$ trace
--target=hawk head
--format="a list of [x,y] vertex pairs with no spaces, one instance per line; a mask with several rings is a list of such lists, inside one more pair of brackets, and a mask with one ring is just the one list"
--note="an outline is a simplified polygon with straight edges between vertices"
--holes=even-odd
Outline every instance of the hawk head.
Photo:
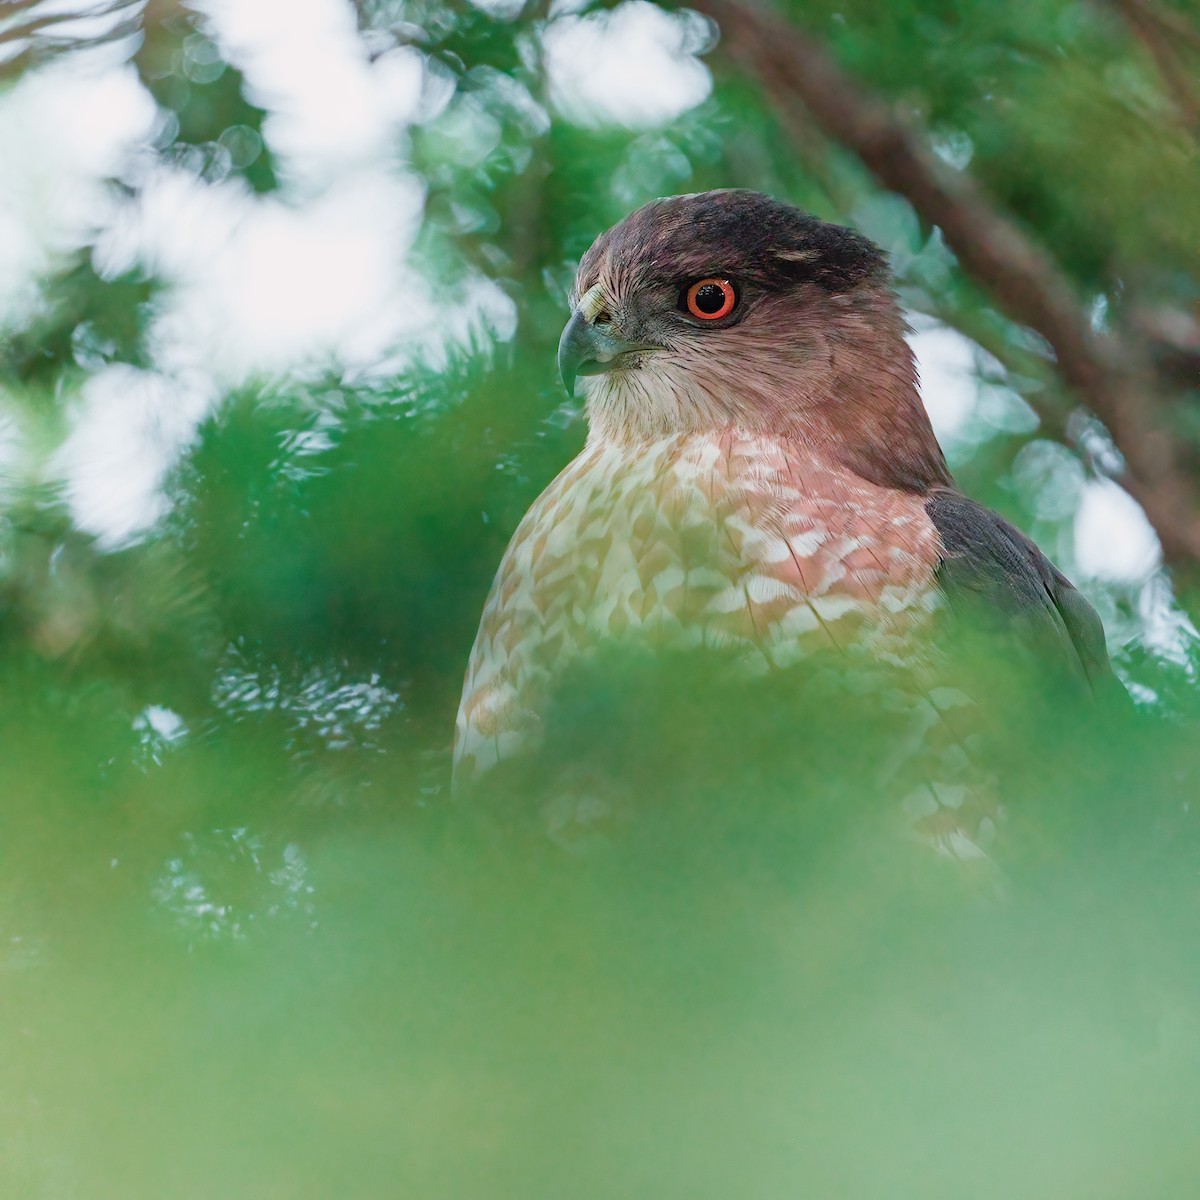
[[634,445],[681,433],[733,428],[803,440],[872,482],[922,493],[952,481],[918,394],[915,366],[882,250],[861,235],[752,191],[720,190],[652,201],[600,236],[581,260],[571,298],[573,311],[559,344],[559,367],[569,391],[584,376],[591,438]]

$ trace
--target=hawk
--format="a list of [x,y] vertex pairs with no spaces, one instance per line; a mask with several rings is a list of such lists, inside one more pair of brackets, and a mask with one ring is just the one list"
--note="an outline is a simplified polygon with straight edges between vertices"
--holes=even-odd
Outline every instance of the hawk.
[[[580,261],[557,359],[567,389],[583,379],[589,433],[583,450],[542,493],[519,524],[498,569],[471,654],[456,726],[455,789],[538,741],[550,691],[569,665],[612,643],[720,648],[759,672],[794,665],[817,652],[911,669],[916,706],[940,711],[922,725],[945,726],[944,713],[964,700],[931,678],[933,615],[949,601],[971,596],[1083,688],[1101,688],[1111,678],[1102,626],[1094,610],[1025,536],[956,489],[920,398],[915,365],[883,252],[865,237],[756,192],[721,190],[651,201],[599,237]],[[914,817],[935,822],[953,808],[952,834],[968,847],[978,828],[963,836],[962,786],[930,779],[913,802]]]

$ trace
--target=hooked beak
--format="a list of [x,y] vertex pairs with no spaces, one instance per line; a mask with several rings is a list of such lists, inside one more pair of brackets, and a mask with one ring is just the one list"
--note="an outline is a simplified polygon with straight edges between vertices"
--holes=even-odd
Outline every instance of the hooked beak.
[[569,394],[573,394],[575,382],[579,376],[602,374],[627,364],[626,356],[636,352],[660,348],[646,344],[626,342],[611,336],[604,329],[588,321],[582,308],[576,308],[561,335],[558,350],[558,364],[561,377]]

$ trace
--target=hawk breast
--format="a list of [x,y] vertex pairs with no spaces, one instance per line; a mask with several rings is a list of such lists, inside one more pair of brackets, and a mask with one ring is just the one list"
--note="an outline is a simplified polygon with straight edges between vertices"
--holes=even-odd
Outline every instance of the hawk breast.
[[613,641],[632,640],[670,649],[708,647],[734,652],[754,671],[790,665],[818,649],[898,663],[910,660],[936,601],[935,575],[941,542],[919,496],[874,485],[789,439],[730,431],[680,435],[633,447],[607,442],[591,443],[551,484],[526,514],[506,551],[484,610],[467,671],[456,736],[456,782],[463,781],[536,740],[542,706],[555,678],[575,659]]

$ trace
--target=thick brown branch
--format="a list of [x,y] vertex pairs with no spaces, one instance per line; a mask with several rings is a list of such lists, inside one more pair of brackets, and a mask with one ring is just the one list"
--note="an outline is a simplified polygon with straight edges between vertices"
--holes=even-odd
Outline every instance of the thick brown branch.
[[1122,0],[1122,4],[1140,9],[1180,43],[1188,45],[1193,49],[1200,49],[1200,29],[1193,25],[1186,14],[1166,4],[1152,3],[1148,0]]
[[1055,262],[1010,219],[995,209],[971,178],[944,165],[882,99],[843,70],[817,40],[747,0],[690,0],[695,8],[713,18],[721,29],[724,53],[759,81],[787,127],[789,113],[798,105],[807,110],[829,135],[856,154],[884,186],[906,197],[926,221],[938,226],[966,272],[989,293],[1009,316],[1041,334],[1053,349],[1062,378],[1107,426],[1128,465],[1122,481],[1142,504],[1160,536],[1168,561],[1193,568],[1200,566],[1200,492],[1179,461],[1175,442],[1159,418],[1154,373],[1128,339],[1095,333],[1072,286]]
[[[1115,7],[1150,55],[1186,127],[1194,133],[1200,132],[1200,102],[1194,70],[1181,56],[1180,47],[1185,41],[1179,26],[1165,23],[1157,6],[1151,6],[1144,0],[1115,0]],[[1184,21],[1183,28],[1196,35]],[[1182,14],[1172,14],[1179,19]]]

